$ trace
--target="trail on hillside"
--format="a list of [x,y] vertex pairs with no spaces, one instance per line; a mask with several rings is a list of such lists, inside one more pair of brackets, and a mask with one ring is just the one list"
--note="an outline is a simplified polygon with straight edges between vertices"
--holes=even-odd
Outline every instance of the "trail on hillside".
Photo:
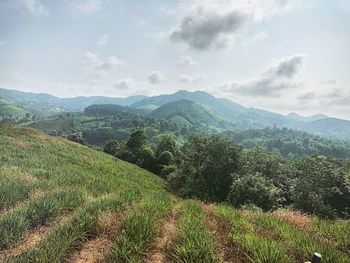
[[64,223],[65,222],[72,216],[71,214],[67,214],[61,216],[57,219],[53,221],[46,225],[40,226],[36,228],[31,231],[18,242],[14,247],[4,250],[0,252],[0,262],[1,262],[6,258],[11,257],[15,257],[39,244],[55,225]]
[[115,240],[117,230],[126,217],[130,210],[130,208],[115,213],[111,213],[103,215],[100,219],[101,224],[100,228],[96,237],[84,243],[80,249],[73,251],[66,261],[68,263],[93,263],[102,262],[110,250],[113,244],[114,238]]
[[169,252],[176,235],[178,215],[179,204],[174,206],[171,212],[166,215],[165,219],[161,222],[161,226],[158,230],[158,233],[155,242],[153,246],[149,252],[144,262],[147,263],[163,263],[168,262],[168,252]]
[[230,227],[230,223],[228,220],[221,217],[216,214],[215,207],[214,205],[208,205],[201,203],[203,208],[207,215],[206,224],[209,228],[214,234],[216,250],[221,262],[239,262],[244,263],[249,262],[246,257],[244,253],[239,246],[235,245],[230,238],[229,233],[231,232]]

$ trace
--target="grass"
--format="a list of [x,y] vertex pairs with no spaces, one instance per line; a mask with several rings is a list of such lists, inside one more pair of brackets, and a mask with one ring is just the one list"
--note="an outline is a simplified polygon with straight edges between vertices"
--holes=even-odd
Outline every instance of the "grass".
[[[24,127],[0,126],[0,261],[13,263],[36,262],[64,262],[73,254],[83,248],[85,243],[101,236],[104,214],[122,215],[128,212],[108,234],[111,247],[100,260],[106,262],[145,262],[159,241],[158,231],[163,221],[175,205],[179,210],[175,219],[177,228],[170,241],[171,246],[157,252],[174,262],[220,262],[221,249],[228,245],[223,243],[218,246],[217,242],[229,241],[230,253],[236,253],[235,257],[236,261],[265,263],[284,262],[306,262],[314,252],[320,252],[325,263],[337,263],[350,262],[350,221],[330,221],[313,218],[307,222],[307,228],[298,228],[298,224],[293,224],[270,213],[249,212],[238,210],[226,205],[212,206],[215,216],[221,217],[230,230],[228,234],[222,231],[214,232],[207,225],[207,211],[202,204],[194,200],[182,200],[171,198],[164,181],[158,177],[138,167],[114,158],[99,151]],[[42,225],[48,230],[32,245],[22,246],[30,235],[35,234]],[[227,234],[226,239],[216,237]],[[13,250],[17,253],[7,253]],[[301,215],[298,220],[303,220]]]
[[241,248],[244,256],[246,258],[252,262],[263,263],[295,262],[292,256],[287,254],[286,249],[277,242],[273,240],[269,239],[267,235],[261,236],[257,233],[256,225],[252,224],[252,223],[247,216],[232,208],[228,206],[219,206],[218,211],[219,215],[229,220],[231,225],[231,231],[229,235],[233,243]]
[[213,237],[213,233],[205,226],[204,221],[206,216],[204,212],[198,203],[194,201],[185,201],[180,210],[180,217],[178,234],[173,251],[171,257],[174,262],[184,262],[188,263],[203,262],[217,262],[214,250]]
[[279,219],[270,214],[267,213],[263,214],[259,214],[256,218],[256,224],[264,228],[272,231],[276,234],[276,238],[287,248],[296,256],[301,259],[309,257],[312,253],[317,252],[321,253],[323,256],[322,261],[328,263],[341,263],[350,262],[350,257],[345,254],[337,249],[334,243],[330,242],[320,239],[318,239],[317,235],[313,235],[304,231],[298,229],[290,225],[286,222]]
[[141,262],[143,254],[146,254],[147,250],[151,245],[155,238],[158,220],[170,207],[170,202],[167,196],[151,196],[142,201],[139,208],[124,221],[121,226],[115,243],[107,260],[107,262]]
[[31,202],[20,207],[19,208],[4,214],[0,219],[0,248],[4,249],[13,245],[25,234],[31,229],[47,223],[54,218],[61,214],[69,211],[77,207],[83,203],[83,199],[80,193],[70,189],[64,189],[37,197]]

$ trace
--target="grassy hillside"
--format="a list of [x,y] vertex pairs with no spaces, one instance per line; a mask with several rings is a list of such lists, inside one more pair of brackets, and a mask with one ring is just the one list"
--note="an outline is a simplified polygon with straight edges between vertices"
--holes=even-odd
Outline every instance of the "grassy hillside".
[[190,200],[182,200],[169,193],[164,182],[151,173],[102,153],[57,137],[52,137],[32,129],[13,126],[0,126],[0,261],[5,262],[267,262],[305,262],[315,250],[323,255],[323,262],[350,262],[350,225],[348,221],[327,221],[293,212],[285,212],[265,213],[234,209],[225,205],[212,205]]

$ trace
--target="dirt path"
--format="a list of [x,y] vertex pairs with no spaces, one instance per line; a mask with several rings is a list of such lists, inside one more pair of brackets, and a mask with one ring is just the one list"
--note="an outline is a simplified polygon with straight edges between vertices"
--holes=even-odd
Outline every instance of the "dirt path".
[[177,226],[178,212],[178,205],[176,205],[170,213],[166,217],[163,221],[160,228],[158,229],[158,233],[155,242],[153,246],[149,252],[147,258],[142,262],[149,263],[163,263],[168,262],[168,252],[169,252],[176,235]]
[[5,258],[10,257],[14,257],[19,255],[25,251],[38,245],[41,241],[50,231],[53,227],[57,224],[63,223],[69,219],[71,215],[64,215],[44,226],[40,226],[36,228],[31,231],[23,238],[18,242],[16,246],[13,247],[0,252],[0,262],[2,262]]
[[207,217],[205,222],[209,229],[214,232],[214,241],[217,253],[219,258],[219,262],[238,262],[242,263],[249,262],[240,247],[233,242],[229,235],[231,231],[230,226],[230,222],[224,218],[221,217],[216,214],[214,205],[210,205],[202,204],[202,208],[206,213]]
[[100,234],[93,239],[91,239],[84,243],[80,249],[73,252],[68,258],[65,262],[68,263],[93,263],[102,262],[110,250],[114,242],[116,235],[117,230],[126,217],[129,210],[125,210],[117,213],[111,213],[102,215],[100,219],[101,224],[96,232]]

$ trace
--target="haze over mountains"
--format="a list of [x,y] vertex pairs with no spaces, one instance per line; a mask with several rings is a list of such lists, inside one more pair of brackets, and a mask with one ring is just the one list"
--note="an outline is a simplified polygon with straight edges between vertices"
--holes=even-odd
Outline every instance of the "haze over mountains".
[[[310,132],[321,136],[349,140],[350,138],[350,121],[341,119],[333,118],[321,114],[305,117],[299,115],[295,113],[291,113],[286,116],[276,113],[251,107],[246,107],[227,99],[217,98],[206,92],[201,91],[191,92],[184,90],[171,94],[150,97],[142,96],[133,96],[125,98],[115,98],[99,96],[90,97],[60,98],[47,94],[30,93],[12,90],[0,89],[0,109],[1,115],[8,114],[8,108],[15,108],[17,112],[28,112],[39,115],[46,116],[63,112],[76,112],[83,111],[89,106],[96,104],[115,104],[125,107],[123,110],[132,111],[155,118],[171,120],[180,124],[197,125],[201,124],[204,125],[218,127],[225,127],[229,126],[235,129],[262,128],[269,127],[286,127]],[[123,108],[117,107],[113,110],[119,111]]]

